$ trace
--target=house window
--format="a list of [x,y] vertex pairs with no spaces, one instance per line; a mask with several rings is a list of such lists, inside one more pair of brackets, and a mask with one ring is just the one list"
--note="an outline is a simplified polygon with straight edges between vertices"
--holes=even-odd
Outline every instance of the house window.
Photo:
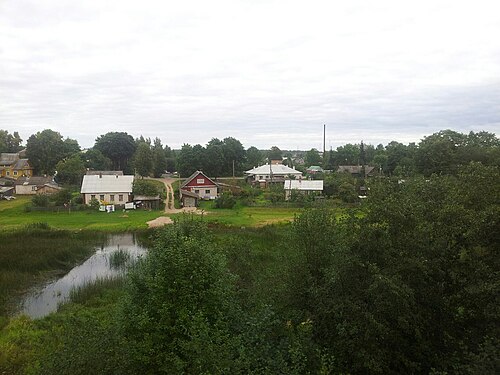
[[199,189],[196,189],[195,192],[196,193],[198,194],[199,193]]
[[15,171],[13,172],[14,176],[17,176],[19,174],[17,173],[19,172]]
[[205,182],[203,178],[199,179],[196,180],[197,184],[204,184],[204,182]]
[[93,193],[91,196],[91,199],[95,199],[96,197]]
[[30,190],[35,191],[37,190],[37,186],[32,186],[32,189]]
[[118,198],[120,202],[123,201],[123,196],[121,193],[118,197]]
[[205,192],[205,194],[210,194],[210,189],[206,189]]
[[104,201],[105,196],[102,194],[101,194],[99,199],[102,201]]
[[114,202],[115,198],[115,195],[111,194],[113,195],[110,195],[110,201],[113,202]]
[[7,171],[6,174],[8,177],[10,175],[10,171]]

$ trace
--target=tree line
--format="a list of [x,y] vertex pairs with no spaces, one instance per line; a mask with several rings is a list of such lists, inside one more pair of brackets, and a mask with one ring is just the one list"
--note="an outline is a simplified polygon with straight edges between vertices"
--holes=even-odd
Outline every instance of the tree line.
[[[480,162],[486,165],[500,165],[500,140],[495,134],[483,131],[465,134],[450,130],[444,130],[425,137],[418,144],[412,143],[406,145],[394,140],[387,145],[347,144],[321,154],[318,150],[312,149],[306,152],[281,151],[276,145],[267,150],[260,150],[253,146],[245,149],[240,141],[232,137],[221,139],[213,138],[205,146],[185,144],[177,151],[162,143],[158,137],[153,140],[141,136],[136,139],[124,132],[110,132],[97,137],[93,147],[83,152],[76,140],[63,137],[60,133],[47,129],[30,136],[26,142],[26,154],[35,170],[35,174],[53,174],[57,169],[58,181],[67,184],[78,184],[86,169],[99,170],[121,170],[126,173],[158,177],[167,171],[178,171],[183,178],[198,170],[202,170],[211,177],[241,176],[244,171],[274,159],[282,159],[284,164],[301,169],[316,164],[327,170],[335,170],[341,165],[365,165],[375,167],[379,174],[389,176],[407,176],[441,174],[456,174],[459,167],[473,161]],[[22,148],[22,141],[17,132],[11,133],[0,129],[0,152],[19,152]]]

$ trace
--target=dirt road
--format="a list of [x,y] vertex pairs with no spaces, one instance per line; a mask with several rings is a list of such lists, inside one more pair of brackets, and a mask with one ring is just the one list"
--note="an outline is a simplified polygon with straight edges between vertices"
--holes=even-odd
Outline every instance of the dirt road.
[[[171,184],[177,180],[173,178],[150,178],[148,179],[159,181],[165,184],[166,189],[165,210],[165,214],[173,214],[183,212],[202,213],[195,207],[187,207],[179,209],[176,209],[174,203],[174,196],[175,192]],[[156,227],[165,225],[173,222],[171,218],[165,216],[161,216],[157,218],[148,222],[147,223],[149,227]]]

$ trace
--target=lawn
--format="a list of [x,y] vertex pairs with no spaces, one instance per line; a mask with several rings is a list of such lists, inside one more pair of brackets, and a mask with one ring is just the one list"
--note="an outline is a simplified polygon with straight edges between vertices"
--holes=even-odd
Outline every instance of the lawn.
[[122,231],[148,228],[146,222],[156,218],[162,215],[164,211],[145,211],[141,210],[124,212],[118,211],[111,213],[107,213],[90,210],[83,211],[45,212],[38,211],[26,212],[24,208],[31,201],[30,197],[18,197],[18,199],[10,201],[0,200],[0,231],[6,231],[15,230],[23,228],[27,224],[42,222],[46,223],[53,228],[73,230],[77,229],[81,229],[105,231]]
[[[232,209],[215,209],[213,202],[206,202],[202,201],[200,207],[202,211],[202,217],[204,221],[227,225],[245,227],[259,227],[269,224],[273,224],[291,222],[295,216],[301,213],[305,209],[294,207],[259,207],[237,206]],[[339,217],[346,214],[348,210],[341,208],[333,208]],[[173,218],[179,217],[186,214],[169,215]]]

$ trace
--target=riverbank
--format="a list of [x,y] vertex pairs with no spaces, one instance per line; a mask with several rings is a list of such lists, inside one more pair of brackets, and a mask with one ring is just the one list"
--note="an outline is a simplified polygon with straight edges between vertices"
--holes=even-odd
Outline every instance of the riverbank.
[[[4,232],[0,232],[0,316],[6,317],[15,310],[20,297],[30,288],[61,276],[85,260],[94,252],[96,247],[101,247],[106,243],[108,234],[101,232],[85,230],[77,231],[70,231],[51,228],[45,224],[34,224],[26,226],[21,230]],[[148,231],[137,232],[142,237],[148,237]]]

